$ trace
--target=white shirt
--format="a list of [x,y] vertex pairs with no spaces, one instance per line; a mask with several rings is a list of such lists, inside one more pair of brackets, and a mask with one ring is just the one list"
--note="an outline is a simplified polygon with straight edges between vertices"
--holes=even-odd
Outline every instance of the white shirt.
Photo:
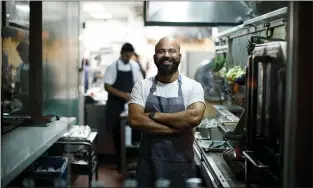
[[107,68],[104,75],[104,83],[109,85],[113,85],[115,83],[117,75],[117,72],[116,63],[118,63],[118,67],[119,71],[125,71],[125,72],[133,70],[132,71],[133,79],[134,83],[135,83],[143,79],[143,76],[140,70],[140,68],[138,64],[135,61],[131,60],[130,59],[129,63],[125,64],[120,60],[117,60],[110,64]]
[[[184,101],[185,108],[186,108],[190,105],[195,102],[203,102],[205,105],[204,98],[204,91],[202,85],[194,80],[191,79],[185,76],[181,75],[182,81],[182,90]],[[144,107],[152,85],[154,80],[155,76],[148,78],[140,81],[135,84],[132,90],[130,103],[133,103],[138,104]],[[163,97],[167,98],[172,97],[178,97],[178,90],[179,86],[178,83],[178,79],[174,82],[165,84],[157,81],[156,90],[154,93],[154,95]]]

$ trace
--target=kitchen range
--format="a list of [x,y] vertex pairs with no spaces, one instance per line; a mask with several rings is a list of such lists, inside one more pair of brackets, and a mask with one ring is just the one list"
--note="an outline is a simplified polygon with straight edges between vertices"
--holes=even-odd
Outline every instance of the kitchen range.
[[[208,187],[245,187],[244,183],[240,177],[244,171],[244,162],[239,157],[237,160],[236,154],[238,142],[236,141],[225,139],[225,135],[229,132],[233,132],[239,123],[240,118],[237,117],[230,112],[226,106],[219,105],[214,107],[217,108],[217,118],[204,118],[199,126],[196,130],[195,137],[194,147],[195,153],[195,160],[201,176]],[[227,130],[227,132],[223,132],[222,130]],[[240,108],[238,105],[234,107]],[[241,107],[242,112],[244,113],[242,109]]]
[[226,98],[227,105],[215,105],[217,117],[204,118],[200,125],[196,128],[194,147],[195,153],[195,159],[201,176],[208,187],[281,187],[283,183],[283,165],[285,117],[286,73],[286,27],[285,20],[287,16],[287,8],[283,8],[246,21],[241,25],[222,32],[218,34],[215,43],[217,52],[222,50],[226,60],[225,65],[228,71],[225,75],[225,92],[221,94]]

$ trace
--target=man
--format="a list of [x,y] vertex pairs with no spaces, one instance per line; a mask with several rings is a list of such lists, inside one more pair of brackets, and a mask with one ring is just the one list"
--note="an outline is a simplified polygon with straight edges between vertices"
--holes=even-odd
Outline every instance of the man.
[[101,56],[99,55],[95,57],[96,63],[96,64],[92,66],[93,75],[92,86],[93,87],[103,87],[103,78],[104,66],[101,65]]
[[17,68],[17,70],[15,80],[15,90],[17,94],[16,97],[17,98],[22,101],[23,107],[19,113],[23,114],[29,112],[29,85],[30,78],[29,77],[29,46],[28,44],[24,42],[20,42],[16,49],[22,61],[21,63]]
[[164,178],[171,181],[171,187],[179,188],[184,186],[187,179],[196,177],[195,169],[193,145],[194,139],[193,128],[199,125],[203,117],[205,108],[203,87],[198,82],[179,74],[178,69],[181,60],[180,47],[177,41],[171,38],[162,38],[155,47],[154,61],[158,71],[157,76],[140,81],[135,84],[131,94],[131,100],[129,106],[129,120],[131,128],[142,131],[142,138],[139,151],[139,156],[136,175],[139,187],[152,187],[157,179]]
[[89,85],[90,70],[90,66],[89,61],[87,58],[83,58],[82,63],[84,74],[84,92],[86,93],[88,91],[89,87],[90,83]]
[[120,124],[120,115],[124,110],[125,105],[130,99],[130,93],[134,84],[135,83],[143,79],[140,69],[137,63],[131,60],[132,55],[133,57],[134,50],[133,46],[129,43],[125,43],[121,48],[120,57],[118,60],[109,65],[104,75],[104,79],[105,89],[108,93],[108,99],[106,105],[106,121],[105,125],[108,129],[113,131],[113,135],[117,166],[118,171],[122,170],[121,169],[120,158],[121,160],[121,152]]
[[28,94],[29,92],[29,58],[28,60],[29,54],[29,48],[28,44],[24,42],[20,42],[16,49],[22,61],[21,63],[17,68],[17,72],[15,82],[16,80],[16,86],[17,92],[26,93]]

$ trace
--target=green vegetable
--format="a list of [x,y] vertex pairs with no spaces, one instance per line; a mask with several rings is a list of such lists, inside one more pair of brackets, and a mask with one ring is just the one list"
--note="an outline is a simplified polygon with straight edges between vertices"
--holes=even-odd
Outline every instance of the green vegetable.
[[214,61],[213,71],[217,72],[218,71],[222,68],[223,68],[224,65],[226,61],[226,58],[222,55],[217,55],[214,59],[213,63]]
[[245,75],[244,71],[239,67],[241,66],[235,66],[226,73],[226,77],[229,81],[233,82],[234,81],[238,78],[242,76],[244,73]]

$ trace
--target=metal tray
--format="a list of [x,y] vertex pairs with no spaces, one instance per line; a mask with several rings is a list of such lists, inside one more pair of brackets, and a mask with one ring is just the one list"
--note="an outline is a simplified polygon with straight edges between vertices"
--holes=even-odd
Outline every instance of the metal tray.
[[200,147],[204,149],[204,151],[211,152],[209,151],[214,152],[222,152],[230,148],[232,148],[232,147],[227,141],[215,140],[199,140],[199,143]]

